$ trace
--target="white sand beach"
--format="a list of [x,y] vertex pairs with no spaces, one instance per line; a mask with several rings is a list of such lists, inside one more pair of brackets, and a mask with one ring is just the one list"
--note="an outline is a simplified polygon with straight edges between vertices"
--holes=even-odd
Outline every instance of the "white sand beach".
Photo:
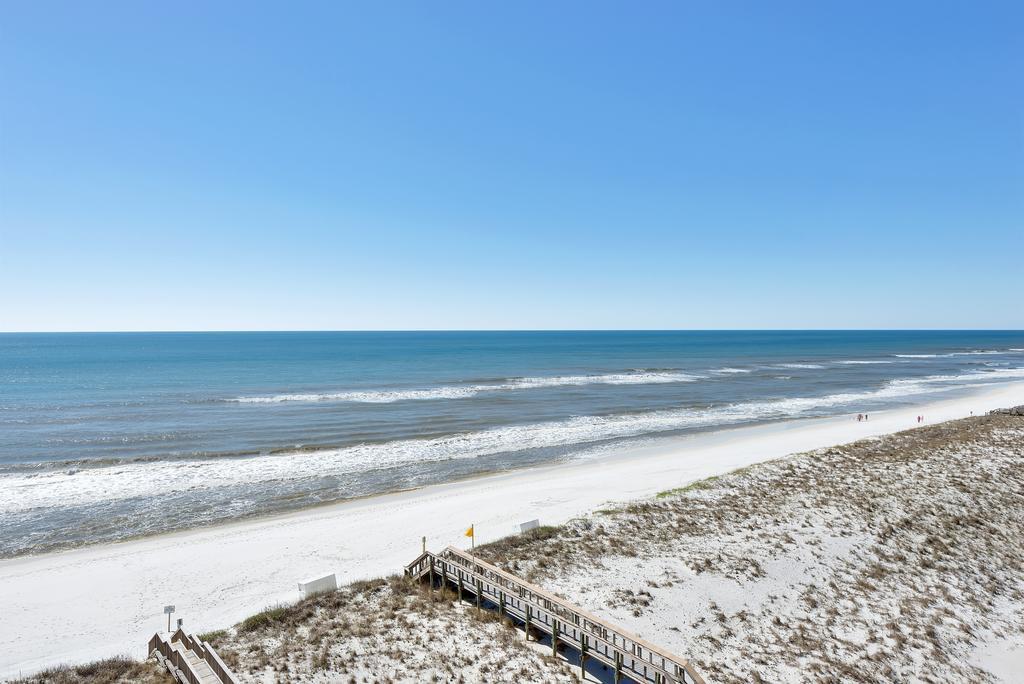
[[473,522],[480,543],[514,533],[517,523],[538,517],[543,524],[555,524],[608,503],[638,498],[750,464],[794,453],[916,427],[916,415],[923,414],[928,424],[1024,402],[1024,383],[992,385],[968,395],[871,414],[867,423],[848,416],[733,429],[670,440],[574,462],[495,475],[333,505],[290,514],[120,543],[0,561],[0,678],[26,674],[52,664],[83,661],[121,653],[143,657],[147,638],[167,625],[162,606],[174,603],[189,629],[200,631],[223,627],[272,604],[298,599],[297,580],[314,575],[336,571],[340,582],[395,573],[418,553],[423,535],[432,549],[449,544],[467,545],[461,532]]

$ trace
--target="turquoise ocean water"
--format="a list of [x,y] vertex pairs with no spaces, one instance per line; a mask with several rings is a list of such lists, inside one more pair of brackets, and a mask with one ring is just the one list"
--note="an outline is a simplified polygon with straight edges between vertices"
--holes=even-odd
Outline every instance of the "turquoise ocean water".
[[0,334],[0,555],[7,556],[193,526],[449,480],[477,473],[576,458],[632,442],[728,426],[867,411],[1024,378],[1024,332],[584,332]]

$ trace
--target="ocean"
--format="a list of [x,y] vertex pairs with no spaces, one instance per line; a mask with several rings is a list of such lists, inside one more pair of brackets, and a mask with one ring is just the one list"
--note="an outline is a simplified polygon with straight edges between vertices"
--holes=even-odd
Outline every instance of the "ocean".
[[697,431],[774,421],[873,411],[995,383],[1024,379],[1024,331],[951,331],[667,332],[375,332],[0,334],[0,556],[6,557],[209,524],[457,479],[476,474],[593,456],[611,449]]

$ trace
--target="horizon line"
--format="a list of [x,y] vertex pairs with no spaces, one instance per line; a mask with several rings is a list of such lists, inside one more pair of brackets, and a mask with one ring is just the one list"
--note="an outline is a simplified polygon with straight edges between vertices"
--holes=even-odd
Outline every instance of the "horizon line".
[[0,335],[127,334],[163,334],[290,333],[503,333],[534,333],[547,332],[556,333],[579,332],[742,332],[1019,332],[1024,333],[1024,328],[940,328],[936,327],[906,328],[830,328],[737,328],[380,328],[318,329],[314,328],[274,329],[162,329],[155,330],[135,329],[101,330],[22,330],[0,331]]

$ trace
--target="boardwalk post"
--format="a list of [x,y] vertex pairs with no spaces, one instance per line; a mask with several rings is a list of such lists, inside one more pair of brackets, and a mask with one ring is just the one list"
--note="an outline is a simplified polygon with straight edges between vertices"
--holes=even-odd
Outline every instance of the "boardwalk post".
[[558,621],[554,619],[552,621],[552,655],[553,657],[557,656],[558,628]]
[[585,634],[581,634],[580,639],[581,643],[580,650],[580,679],[585,681],[585,667],[587,648],[587,637]]
[[432,554],[429,558],[429,579],[431,590],[434,586],[434,558]]
[[525,625],[525,629],[526,641],[529,642],[530,638],[530,626],[532,609],[528,604],[526,607]]
[[615,684],[620,684],[621,680],[622,658],[622,654],[616,651],[615,654],[615,673],[614,680]]
[[503,619],[505,616],[505,596],[504,592],[499,592],[499,617]]
[[458,598],[461,603],[463,599],[463,583],[462,574],[460,570],[458,578]]
[[479,611],[481,607],[482,582],[480,579],[476,579],[475,583],[476,589],[476,609]]

